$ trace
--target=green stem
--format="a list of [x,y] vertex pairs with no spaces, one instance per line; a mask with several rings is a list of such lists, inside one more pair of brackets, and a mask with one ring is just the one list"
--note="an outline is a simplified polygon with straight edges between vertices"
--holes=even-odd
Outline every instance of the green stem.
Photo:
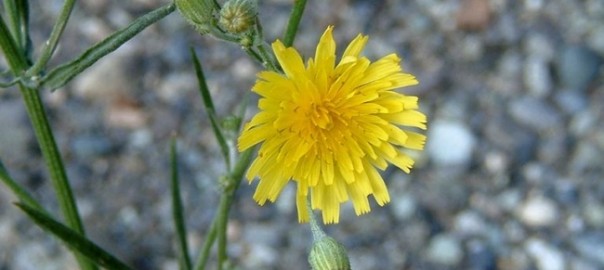
[[252,160],[252,154],[255,149],[249,149],[243,152],[242,152],[232,171],[228,174],[226,186],[220,198],[218,215],[215,217],[209,230],[195,267],[196,270],[201,270],[205,268],[210,252],[212,246],[218,237],[218,268],[221,270],[226,259],[226,249],[227,245],[226,238],[226,230],[229,210],[233,202],[234,196],[241,182],[245,172]]
[[228,214],[233,202],[234,196],[241,182],[245,172],[251,162],[252,158],[253,149],[249,149],[244,151],[239,158],[237,163],[227,178],[228,180],[227,186],[222,194],[219,206],[219,210],[217,227],[218,241],[218,269],[221,270],[227,258],[226,256],[227,242],[226,235],[228,220]]
[[228,221],[228,216],[233,197],[232,191],[228,191],[223,193],[220,199],[217,220],[218,236],[217,234],[218,240],[218,265],[217,269],[222,270],[225,262],[227,258],[226,249],[227,246],[226,229]]
[[312,209],[310,201],[310,197],[308,197],[307,200],[306,206],[309,216],[310,226],[314,241],[318,241],[324,237],[326,236],[326,234],[322,229],[317,220]]
[[201,270],[205,269],[205,266],[209,257],[211,248],[212,247],[214,243],[216,238],[217,219],[215,219],[212,223],[205,240],[197,262],[196,263],[196,270]]
[[263,61],[264,66],[268,69],[275,72],[280,72],[280,69],[278,68],[278,64],[277,64],[267,48],[267,44],[263,42],[263,43],[257,46],[258,51]]
[[265,62],[259,54],[254,50],[250,47],[243,47],[243,50],[253,59],[257,61],[264,66],[266,67],[264,68],[268,68],[265,63]]
[[295,0],[294,5],[288,23],[285,35],[284,36],[284,46],[288,47],[292,46],[294,41],[301,18],[307,1],[305,0]]
[[54,25],[49,38],[46,42],[41,54],[33,66],[27,73],[29,75],[37,75],[46,65],[52,56],[58,44],[60,37],[61,37],[72,11],[75,4],[75,0],[66,0],[64,3],[60,13]]
[[[35,134],[51,176],[52,184],[59,202],[59,205],[64,216],[66,224],[72,229],[82,235],[86,235],[80,218],[75,201],[65,170],[61,156],[57,146],[38,90],[26,87],[20,84],[20,90],[23,96],[27,111],[31,122],[32,122]],[[95,265],[86,258],[79,254],[75,255],[82,269],[97,269]]]
[[257,17],[255,26],[256,36],[254,42],[254,46],[258,52],[254,52],[261,60],[261,62],[266,69],[277,72],[280,72],[279,65],[276,61],[275,57],[271,53],[268,44],[264,41],[264,37],[263,28],[258,18]]
[[[35,135],[50,173],[51,180],[62,212],[68,226],[75,231],[84,235],[84,231],[67,177],[64,166],[51,129],[47,117],[38,89],[27,87],[20,83],[19,88],[23,96],[24,101],[29,118],[33,126]],[[3,20],[0,20],[0,45],[15,76],[19,76],[27,67],[27,62],[24,55],[19,52],[14,41],[10,35]],[[97,269],[95,265],[81,254],[75,253],[77,259],[81,269],[91,270]]]

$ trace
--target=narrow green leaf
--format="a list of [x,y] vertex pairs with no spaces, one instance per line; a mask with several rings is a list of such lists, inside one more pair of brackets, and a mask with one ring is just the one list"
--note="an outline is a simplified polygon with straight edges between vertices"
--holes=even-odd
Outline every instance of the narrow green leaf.
[[28,58],[29,58],[31,51],[31,41],[29,37],[29,6],[27,0],[5,0],[3,1],[6,12],[5,12],[8,22],[8,26],[16,45],[23,54]]
[[6,24],[3,18],[0,16],[0,47],[14,76],[19,76],[23,70],[27,67],[27,62],[25,57],[21,53]]
[[20,42],[23,44],[23,48],[25,56],[29,61],[33,50],[32,42],[30,37],[29,10],[29,0],[17,0],[17,6],[21,22],[21,30],[22,34]]
[[20,208],[40,227],[62,240],[67,247],[85,256],[100,266],[114,270],[125,270],[132,269],[109,253],[86,238],[62,224],[46,214],[26,204],[20,203],[15,204]]
[[210,92],[206,82],[202,67],[196,54],[193,48],[190,47],[191,55],[198,80],[200,93],[212,127],[213,131],[218,142],[223,156],[227,165],[227,168],[231,168],[230,167],[229,149],[223,133],[217,121],[214,106]]
[[41,54],[27,74],[31,76],[36,75],[43,69],[44,69],[47,63],[51,58],[56,48],[69,19],[70,16],[75,5],[75,0],[65,0],[58,17],[54,25],[49,38],[45,43]]
[[40,211],[45,211],[41,205],[21,186],[17,182],[13,180],[4,166],[0,159],[0,180],[15,194],[20,201]]
[[50,71],[48,75],[42,79],[41,84],[43,87],[47,87],[53,90],[63,86],[76,76],[89,67],[101,58],[114,51],[126,42],[135,36],[147,27],[165,17],[175,10],[175,5],[171,3],[150,12],[145,15],[138,18],[125,28],[116,32],[87,50],[76,59],[70,62],[60,66]]
[[188,245],[186,235],[186,226],[183,211],[182,199],[180,191],[178,167],[177,149],[175,136],[173,136],[171,140],[170,151],[171,175],[172,206],[174,223],[176,230],[180,252],[179,264],[181,269],[190,270],[192,269],[191,261],[188,250]]
[[12,35],[13,39],[15,40],[16,44],[20,48],[22,48],[21,40],[20,22],[19,13],[17,5],[16,0],[4,0],[3,3],[6,10],[5,14],[7,18],[8,26]]
[[14,79],[8,82],[0,82],[0,88],[6,88],[16,85],[19,81],[19,79]]

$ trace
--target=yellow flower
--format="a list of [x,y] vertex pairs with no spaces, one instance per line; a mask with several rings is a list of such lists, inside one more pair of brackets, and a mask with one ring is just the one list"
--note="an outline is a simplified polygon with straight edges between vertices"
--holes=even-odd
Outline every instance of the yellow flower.
[[257,176],[260,180],[253,198],[262,206],[267,200],[274,202],[286,184],[291,180],[297,182],[297,205],[299,222],[307,222],[306,199],[311,195],[311,208],[322,210],[323,223],[335,223],[339,221],[340,204],[351,199],[357,216],[370,211],[368,196],[372,195],[380,206],[390,201],[388,190],[378,170],[385,170],[390,162],[408,173],[414,162],[401,148],[423,150],[425,135],[403,129],[399,126],[426,128],[426,116],[418,111],[418,98],[397,93],[395,89],[417,84],[415,77],[402,71],[399,57],[393,53],[373,62],[360,54],[367,41],[367,36],[359,35],[349,44],[336,66],[336,46],[330,25],[321,37],[314,58],[310,58],[305,66],[299,53],[293,48],[286,48],[279,39],[272,44],[272,48],[285,74],[268,71],[261,72],[252,90],[261,96],[258,105],[260,112],[246,125],[238,141],[239,152],[245,150],[257,144],[261,144],[256,158],[247,172],[247,177],[250,182]]

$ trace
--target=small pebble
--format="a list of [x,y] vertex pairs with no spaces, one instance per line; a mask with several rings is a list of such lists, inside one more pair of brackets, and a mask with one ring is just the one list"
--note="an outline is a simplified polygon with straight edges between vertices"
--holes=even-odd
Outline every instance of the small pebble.
[[404,221],[414,217],[417,210],[417,203],[414,197],[410,193],[406,193],[392,198],[391,207],[392,212],[395,218],[400,221]]
[[604,256],[601,255],[604,254],[604,235],[601,231],[599,232],[594,232],[586,233],[577,237],[573,237],[571,240],[574,247],[578,252],[582,256],[587,259],[591,260],[599,265],[599,267],[604,268]]
[[588,100],[584,93],[577,91],[573,91],[563,90],[555,93],[554,100],[559,108],[561,108],[564,113],[568,114],[573,115],[588,109]]
[[540,227],[551,226],[557,223],[559,214],[555,203],[549,199],[538,195],[530,197],[522,204],[518,210],[518,214],[521,221],[526,225],[530,227]]
[[602,64],[602,57],[598,55],[590,49],[582,45],[569,45],[562,49],[558,63],[558,71],[561,84],[566,88],[578,91],[584,91],[595,78]]
[[584,217],[587,224],[597,229],[604,229],[604,203],[594,200],[588,200],[582,205],[582,213]]
[[565,264],[564,254],[556,247],[552,245],[541,239],[535,238],[531,238],[525,243],[525,248],[530,256],[532,257],[536,264],[538,270],[562,270],[566,269]]
[[548,68],[547,63],[543,57],[531,56],[525,60],[524,73],[524,82],[529,92],[533,95],[537,97],[544,97],[548,95],[552,90],[552,83]]
[[508,109],[511,116],[515,121],[529,129],[540,132],[544,132],[548,130],[552,130],[558,127],[562,124],[562,119],[557,110],[543,100],[537,98],[525,96],[517,99],[509,103]]
[[474,270],[486,270],[497,269],[497,256],[493,250],[485,243],[481,240],[471,240],[467,246],[467,256],[469,268],[467,269]]
[[462,166],[467,165],[471,159],[475,143],[474,136],[469,128],[465,124],[454,122],[449,122],[442,120],[435,120],[430,126],[428,133],[427,149],[428,153],[437,166]]
[[444,265],[449,266],[453,266],[458,265],[461,261],[463,257],[463,251],[460,244],[458,240],[451,236],[442,234],[433,237],[427,248],[426,252],[426,256],[428,260],[435,263]]

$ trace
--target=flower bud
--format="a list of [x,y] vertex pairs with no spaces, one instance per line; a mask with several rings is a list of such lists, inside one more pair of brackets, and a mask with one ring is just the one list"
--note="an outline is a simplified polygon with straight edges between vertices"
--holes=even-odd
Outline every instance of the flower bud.
[[257,9],[257,4],[255,0],[230,0],[225,3],[220,12],[219,23],[224,29],[231,33],[236,33],[236,34],[244,32],[251,28],[256,23]]
[[212,18],[212,14],[215,6],[212,2],[214,0],[175,0],[175,3],[179,11],[184,18],[191,24],[192,24],[199,33],[204,34],[208,33],[212,27],[211,22]]
[[334,238],[327,236],[325,236],[314,242],[308,259],[312,269],[315,270],[351,270],[349,259],[345,247],[339,243]]

